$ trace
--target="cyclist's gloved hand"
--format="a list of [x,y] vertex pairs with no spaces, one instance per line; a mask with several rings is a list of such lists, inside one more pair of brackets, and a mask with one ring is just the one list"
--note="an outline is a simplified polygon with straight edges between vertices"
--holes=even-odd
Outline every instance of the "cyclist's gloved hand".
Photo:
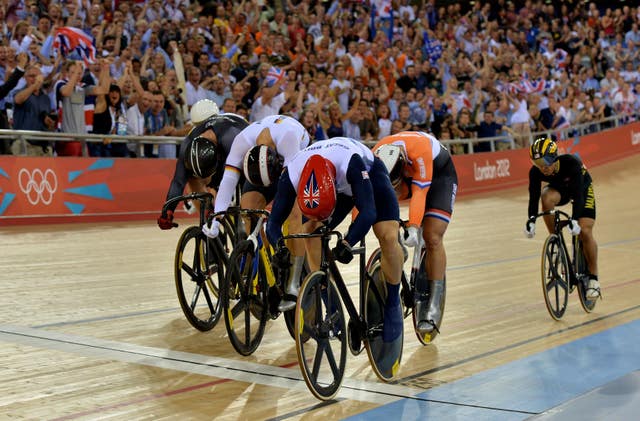
[[404,244],[409,247],[416,247],[419,243],[419,228],[416,226],[410,226],[406,229],[405,233]]
[[161,214],[161,216],[157,218],[157,223],[160,229],[164,230],[168,230],[176,226],[173,221],[173,212],[172,210],[168,210],[165,214]]
[[289,249],[285,246],[281,246],[283,247],[278,248],[274,254],[272,258],[272,267],[283,270],[288,269],[291,265],[291,257]]
[[571,219],[569,222],[568,226],[570,231],[572,235],[579,235],[581,231],[581,227],[580,226],[576,220]]
[[208,237],[211,238],[215,238],[219,235],[220,229],[220,223],[218,220],[214,219],[214,220],[209,223],[211,224],[204,224],[202,228],[202,232]]
[[525,225],[525,229],[524,232],[526,237],[529,238],[533,238],[535,235],[535,218],[531,217],[527,221]]
[[332,250],[335,259],[341,263],[345,264],[350,263],[353,258],[353,255],[350,244],[345,240],[340,240]]
[[185,201],[183,204],[183,206],[186,212],[190,215],[194,214],[196,211],[197,210],[195,205],[194,204],[190,199],[189,201]]

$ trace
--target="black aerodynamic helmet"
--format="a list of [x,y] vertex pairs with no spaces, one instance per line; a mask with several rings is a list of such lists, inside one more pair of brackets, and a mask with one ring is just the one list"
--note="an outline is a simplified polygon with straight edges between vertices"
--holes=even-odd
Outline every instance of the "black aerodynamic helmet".
[[283,160],[274,149],[264,145],[253,146],[244,156],[243,171],[246,178],[251,184],[259,186],[268,186],[275,182],[281,174],[283,167]]
[[205,137],[195,137],[187,149],[184,158],[185,167],[195,176],[201,178],[206,178],[214,175],[218,168],[219,158],[220,158],[215,144]]

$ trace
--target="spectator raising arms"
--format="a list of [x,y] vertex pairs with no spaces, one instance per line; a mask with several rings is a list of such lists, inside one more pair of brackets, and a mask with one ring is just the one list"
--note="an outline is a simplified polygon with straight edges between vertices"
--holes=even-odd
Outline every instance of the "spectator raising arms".
[[[87,133],[85,113],[85,104],[87,97],[107,94],[109,89],[109,62],[103,59],[100,63],[100,73],[98,86],[85,85],[81,81],[84,70],[83,63],[70,60],[63,65],[63,78],[57,82],[54,87],[59,116],[59,126],[64,133],[82,134]],[[83,156],[82,143],[78,141],[57,141],[55,145],[57,156]]]

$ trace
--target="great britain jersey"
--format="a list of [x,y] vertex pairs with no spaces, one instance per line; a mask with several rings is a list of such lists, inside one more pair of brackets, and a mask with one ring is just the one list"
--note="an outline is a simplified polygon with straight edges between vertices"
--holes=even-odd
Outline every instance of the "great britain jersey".
[[[295,155],[280,178],[278,188],[267,228],[267,236],[271,244],[277,244],[282,235],[281,228],[284,222],[293,208],[302,171],[309,158],[314,155],[319,155],[331,162],[334,166],[336,171],[335,181],[337,194],[354,197],[359,212],[344,238],[352,245],[364,237],[374,221],[376,216],[374,199],[369,180],[369,173],[374,163],[374,155],[368,147],[356,140],[344,137],[339,137],[316,143],[302,150]],[[328,226],[335,227],[339,220],[330,222]],[[368,193],[365,184],[369,184]]]
[[347,180],[347,174],[349,163],[354,154],[360,155],[365,163],[366,171],[370,170],[374,160],[374,156],[370,149],[361,142],[350,138],[342,137],[338,137],[315,143],[296,154],[292,160],[287,166],[289,178],[294,188],[298,186],[299,180],[303,169],[308,159],[313,155],[318,154],[333,163],[336,169],[336,192],[352,196],[351,186]]

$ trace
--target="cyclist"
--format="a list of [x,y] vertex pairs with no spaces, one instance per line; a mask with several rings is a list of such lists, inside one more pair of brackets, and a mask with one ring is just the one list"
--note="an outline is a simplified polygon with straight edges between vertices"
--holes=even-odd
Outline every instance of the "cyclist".
[[[277,192],[267,227],[267,236],[271,244],[277,244],[282,236],[281,226],[296,201],[304,216],[310,221],[324,221],[333,229],[351,212],[355,204],[358,213],[343,239],[332,251],[338,262],[349,263],[353,257],[351,247],[365,237],[372,226],[382,251],[381,262],[382,268],[387,284],[387,300],[384,313],[383,341],[393,346],[399,346],[401,342],[403,322],[399,293],[403,260],[403,250],[398,240],[399,220],[399,206],[384,165],[363,143],[349,138],[339,137],[316,143],[299,152],[286,166],[279,180]],[[311,270],[319,268],[319,248],[307,243],[307,254]],[[305,231],[309,232],[315,227],[313,222],[308,222],[305,226]],[[277,251],[286,254],[286,247]]]
[[442,321],[446,292],[446,255],[443,238],[451,219],[458,186],[457,174],[451,156],[446,148],[433,136],[423,132],[405,131],[382,138],[373,148],[374,153],[382,160],[388,170],[392,184],[399,199],[410,198],[408,236],[404,241],[406,245],[412,247],[418,244],[419,227],[422,227],[422,234],[427,250],[427,257],[425,261],[426,277],[416,278],[414,300],[416,315],[416,329],[423,334],[429,334],[432,340],[438,332]]
[[[248,122],[243,118],[234,114],[218,114],[218,108],[214,101],[204,99],[195,103],[191,110],[191,119],[194,124],[193,128],[181,144],[174,174],[167,195],[167,200],[182,195],[186,185],[189,184],[189,189],[194,192],[205,192],[208,187],[217,189],[220,182],[224,160],[231,149],[231,144],[238,133],[248,126]],[[175,204],[157,218],[158,226],[164,230],[171,229],[173,225],[173,214],[177,205]]]
[[[214,209],[215,213],[227,210],[236,187],[243,172],[246,180],[243,186],[240,206],[247,209],[264,209],[273,199],[276,193],[277,181],[283,168],[297,152],[306,147],[310,141],[308,133],[303,125],[292,117],[281,115],[272,115],[250,124],[236,136],[226,160],[224,173],[216,199]],[[297,281],[300,277],[304,263],[304,243],[300,241],[293,241],[293,267],[285,284],[285,295],[279,306],[280,311],[291,310],[295,305],[299,286]],[[301,232],[301,214],[295,209],[288,221],[290,232]],[[203,227],[204,234],[216,238],[219,230],[219,222],[215,220]],[[288,267],[289,261],[275,258],[275,266]]]
[[[531,239],[535,234],[535,216],[538,212],[538,203],[541,202],[543,211],[547,211],[566,204],[572,201],[572,219],[569,225],[569,229],[573,235],[579,235],[582,242],[590,274],[586,294],[588,298],[597,298],[600,294],[600,285],[598,280],[597,253],[597,244],[593,236],[596,214],[596,205],[591,176],[582,162],[577,156],[570,154],[558,155],[558,147],[554,136],[542,135],[535,139],[529,150],[530,159],[534,163],[529,172],[529,197],[528,212],[529,218],[525,225],[525,235]],[[549,232],[553,232],[553,216],[548,215],[543,218]],[[541,185],[543,182],[547,183],[542,189]]]

